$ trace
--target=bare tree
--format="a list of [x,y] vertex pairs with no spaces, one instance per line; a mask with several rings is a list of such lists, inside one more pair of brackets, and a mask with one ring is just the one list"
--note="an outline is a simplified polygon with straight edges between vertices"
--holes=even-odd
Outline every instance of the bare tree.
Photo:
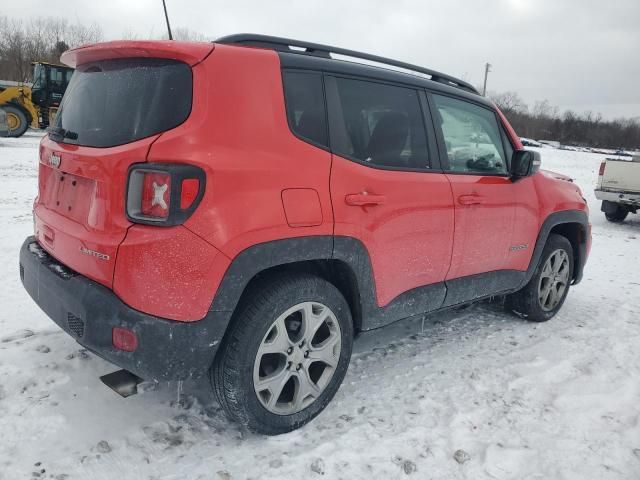
[[[172,28],[172,35],[174,40],[191,41],[208,41],[209,39],[202,33],[183,27]],[[169,35],[165,32],[161,37],[162,39],[167,40]]]
[[489,97],[505,114],[510,113],[524,113],[528,111],[528,107],[522,98],[515,92],[511,91],[497,94],[490,92]]
[[140,39],[140,37],[132,28],[128,27],[126,29],[122,31],[122,33],[120,37],[120,39],[125,40],[136,40]]
[[532,110],[532,116],[539,119],[550,118],[554,118],[558,116],[557,107],[553,107],[547,99],[540,101],[536,101]]
[[10,20],[6,17],[0,17],[0,78],[9,80],[24,81],[27,79],[30,69],[27,62],[25,65],[25,58],[28,54],[28,39],[21,23],[14,20]]
[[0,80],[29,81],[31,76],[31,62],[38,61],[44,61],[52,63],[59,63],[60,55],[64,50],[85,44],[99,42],[102,38],[102,31],[98,24],[83,25],[79,24],[71,24],[65,18],[39,17],[26,21],[0,17]]

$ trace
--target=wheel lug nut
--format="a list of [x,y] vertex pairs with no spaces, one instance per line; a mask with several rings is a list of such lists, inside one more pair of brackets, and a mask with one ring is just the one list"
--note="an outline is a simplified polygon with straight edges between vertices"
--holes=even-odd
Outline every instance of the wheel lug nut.
[[299,371],[302,367],[301,363],[300,365],[299,363],[296,367],[296,370]]
[[287,350],[287,354],[291,354],[293,351],[293,347],[289,347]]
[[301,348],[304,346],[305,342],[303,339],[302,341],[299,345],[300,349]]
[[289,369],[291,369],[292,365],[292,363],[293,362],[289,361],[287,367]]
[[304,356],[306,359],[309,355],[309,352],[308,350],[304,352]]

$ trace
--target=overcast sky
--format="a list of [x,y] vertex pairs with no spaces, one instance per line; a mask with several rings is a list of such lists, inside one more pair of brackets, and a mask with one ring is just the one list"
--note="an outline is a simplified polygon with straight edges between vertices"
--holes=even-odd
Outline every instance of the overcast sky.
[[[262,1],[166,0],[172,27],[185,27],[203,34],[212,39],[227,34],[245,32],[269,34],[312,41],[365,51],[422,65],[460,77],[476,85],[481,85],[486,61],[493,65],[488,84],[489,91],[517,91],[529,105],[544,98],[563,109],[601,112],[607,119],[620,116],[640,117],[640,0],[386,0],[276,0]],[[67,16],[71,22],[100,23],[106,40],[133,34],[141,38],[161,35],[165,30],[161,0],[114,0],[98,1],[76,0],[21,0],[4,3],[1,14],[22,19],[37,16]]]

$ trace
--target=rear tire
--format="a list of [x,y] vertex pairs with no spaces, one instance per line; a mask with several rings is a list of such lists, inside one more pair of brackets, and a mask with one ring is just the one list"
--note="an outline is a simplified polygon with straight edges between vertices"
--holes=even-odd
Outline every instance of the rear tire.
[[607,220],[614,223],[620,223],[624,221],[629,213],[629,211],[627,207],[623,205],[618,204],[616,210],[612,213],[605,213]]
[[8,137],[20,137],[25,133],[29,126],[27,115],[25,113],[21,108],[9,104],[1,106],[7,115],[7,123],[9,128]]
[[550,320],[560,310],[567,296],[573,276],[574,262],[572,245],[566,237],[552,233],[548,239],[543,251],[538,265],[532,277],[526,286],[517,292],[507,296],[506,301],[506,308],[529,321],[542,322]]
[[218,400],[229,418],[242,424],[254,432],[270,435],[286,433],[305,425],[321,412],[335,395],[347,371],[352,349],[353,327],[349,306],[337,288],[323,279],[308,274],[289,275],[273,278],[253,288],[236,312],[210,372],[212,387]]

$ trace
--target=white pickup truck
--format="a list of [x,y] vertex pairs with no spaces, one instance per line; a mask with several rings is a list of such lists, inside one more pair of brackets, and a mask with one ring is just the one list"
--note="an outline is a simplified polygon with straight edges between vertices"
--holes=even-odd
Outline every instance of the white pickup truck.
[[640,155],[636,155],[626,160],[608,158],[601,163],[595,195],[597,199],[602,200],[601,210],[605,213],[607,219],[612,222],[623,222],[630,212],[635,214],[640,208]]

